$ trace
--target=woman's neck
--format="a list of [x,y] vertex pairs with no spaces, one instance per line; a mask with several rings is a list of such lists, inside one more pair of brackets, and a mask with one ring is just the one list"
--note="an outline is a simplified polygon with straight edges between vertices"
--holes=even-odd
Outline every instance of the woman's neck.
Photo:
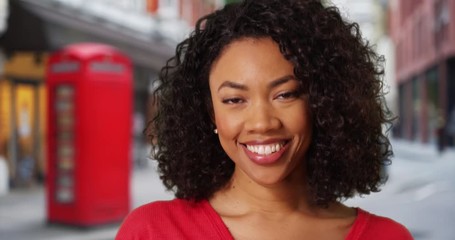
[[[226,208],[226,212],[235,215],[241,215],[251,213],[262,213],[272,215],[285,215],[294,212],[305,212],[309,213],[313,212],[308,200],[308,189],[302,173],[289,175],[286,179],[271,185],[262,185],[251,180],[245,173],[240,170],[236,170],[231,180],[226,187],[215,194],[211,201],[214,205],[219,200],[224,201]],[[225,209],[224,206],[221,210]]]

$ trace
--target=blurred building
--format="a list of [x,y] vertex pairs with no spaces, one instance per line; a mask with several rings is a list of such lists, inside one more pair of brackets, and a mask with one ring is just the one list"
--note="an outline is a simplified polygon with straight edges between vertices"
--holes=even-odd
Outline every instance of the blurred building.
[[396,130],[396,136],[413,141],[435,144],[440,143],[450,146],[454,146],[454,139],[447,130],[455,128],[455,16],[455,1],[445,0],[426,1],[422,0],[389,0],[390,33],[396,48],[396,80],[399,91],[399,114],[400,118]]
[[224,0],[95,0],[0,0],[0,156],[6,156],[11,186],[26,186],[40,181],[46,174],[45,164],[46,158],[45,148],[46,144],[46,107],[45,70],[48,57],[53,52],[73,43],[86,42],[97,42],[111,45],[128,55],[133,62],[134,74],[134,113],[132,117],[134,123],[132,137],[134,141],[133,151],[135,162],[146,160],[147,155],[146,140],[142,132],[148,120],[148,102],[151,87],[156,79],[161,68],[174,52],[175,45],[188,34],[199,17],[225,4]]

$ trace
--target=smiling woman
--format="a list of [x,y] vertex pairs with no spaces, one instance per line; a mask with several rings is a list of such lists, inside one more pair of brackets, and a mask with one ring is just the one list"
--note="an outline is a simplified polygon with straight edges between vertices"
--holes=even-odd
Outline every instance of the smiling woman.
[[390,125],[391,119],[383,102],[381,58],[363,41],[356,23],[346,23],[335,7],[324,7],[318,0],[246,0],[239,3],[231,4],[199,20],[193,33],[178,46],[176,54],[162,70],[160,78],[161,84],[156,93],[158,97],[158,113],[153,122],[152,139],[158,139],[154,150],[161,178],[168,189],[175,192],[176,200],[152,202],[134,210],[123,223],[116,239],[369,239],[412,239],[408,229],[393,220],[343,205],[341,201],[352,196],[378,191],[382,183],[381,168],[390,162],[391,151],[389,142],[382,130],[383,124]]
[[[233,179],[251,180],[260,185],[280,185],[284,179],[289,178],[293,175],[299,175],[301,178],[294,178],[300,187],[305,180],[302,175],[305,158],[311,139],[311,121],[308,102],[308,97],[302,90],[301,85],[294,75],[294,66],[287,60],[282,55],[277,44],[270,38],[244,38],[230,44],[213,64],[209,76],[209,82],[212,101],[214,121],[218,131],[220,144],[228,156],[235,164]],[[238,181],[239,186],[245,186]],[[240,177],[245,174],[245,178]]]

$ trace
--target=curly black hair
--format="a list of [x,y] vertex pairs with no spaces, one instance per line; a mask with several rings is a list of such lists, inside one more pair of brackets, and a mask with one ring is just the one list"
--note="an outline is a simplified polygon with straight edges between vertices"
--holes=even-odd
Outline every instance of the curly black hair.
[[161,179],[168,190],[174,191],[176,197],[196,201],[209,198],[229,182],[234,170],[234,165],[222,148],[217,136],[213,132],[212,104],[209,89],[209,73],[212,65],[229,43],[246,38],[271,38],[277,43],[283,56],[294,65],[294,72],[308,94],[313,121],[313,137],[307,155],[306,169],[312,202],[320,206],[326,206],[331,202],[343,200],[357,194],[367,194],[378,191],[384,180],[380,172],[383,166],[389,164],[392,154],[391,146],[383,127],[391,125],[392,119],[384,101],[382,57],[375,53],[372,46],[361,37],[358,24],[345,21],[336,7],[327,7],[317,0],[245,0],[240,3],[230,4],[200,19],[191,35],[177,46],[175,56],[169,60],[160,73],[161,84],[155,93],[159,95],[157,116],[153,120],[150,137],[158,139],[154,151],[154,157],[157,161]]

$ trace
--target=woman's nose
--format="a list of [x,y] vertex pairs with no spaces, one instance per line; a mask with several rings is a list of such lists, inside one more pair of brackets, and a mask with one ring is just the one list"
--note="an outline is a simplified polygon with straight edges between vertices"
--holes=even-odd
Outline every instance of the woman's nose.
[[278,112],[272,106],[268,104],[264,104],[256,104],[251,106],[248,110],[246,121],[244,126],[248,132],[257,133],[263,133],[278,129],[281,127],[281,123]]

